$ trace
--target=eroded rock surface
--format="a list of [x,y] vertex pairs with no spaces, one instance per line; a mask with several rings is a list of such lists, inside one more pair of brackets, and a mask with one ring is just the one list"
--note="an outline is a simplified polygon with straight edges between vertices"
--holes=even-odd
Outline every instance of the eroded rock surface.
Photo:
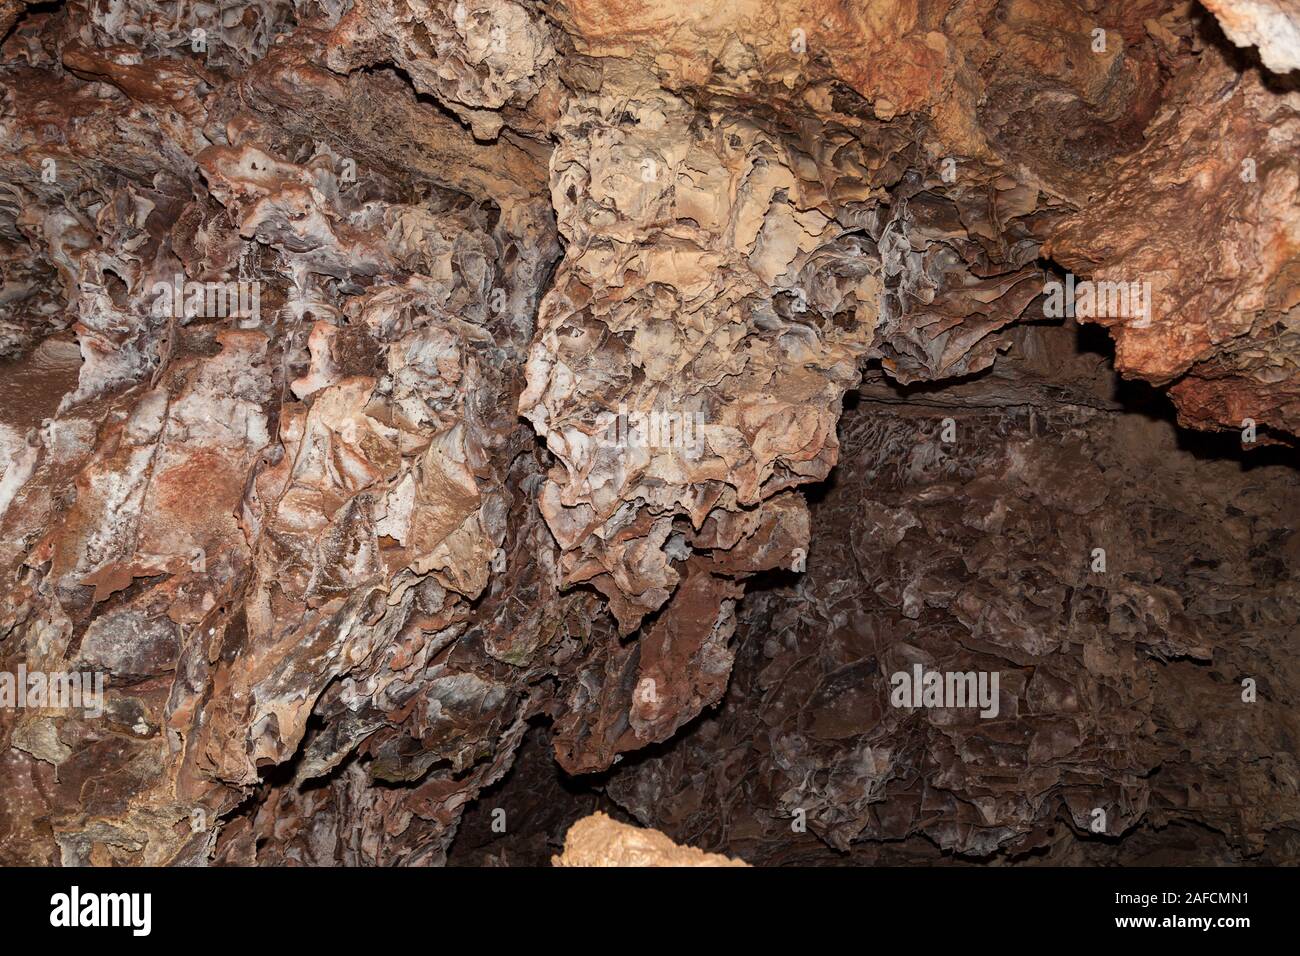
[[[1288,0],[1098,2],[679,3],[504,0],[271,0],[0,3],[0,672],[99,675],[104,691],[92,707],[32,699],[0,706],[0,860],[7,863],[444,864],[467,806],[507,783],[522,740],[543,726],[557,766],[668,835],[705,833],[759,863],[836,852],[907,857],[1094,853],[1086,834],[1127,835],[1136,855],[1165,824],[1207,827],[1217,854],[1294,861],[1295,804],[1288,641],[1295,636],[1294,472],[1281,464],[1300,431],[1296,5]],[[1182,426],[1224,433],[1201,457],[1174,453],[1175,433],[1130,414],[1045,294],[1069,269],[1071,282],[1148,284],[1151,309],[1078,313],[1114,336],[1118,371],[1167,389]],[[881,705],[881,674],[908,661],[1003,670],[1001,718],[993,722],[902,715]],[[1260,704],[1231,707],[1234,683],[1257,674]],[[1108,548],[1109,578],[1086,572],[1089,545]],[[1087,827],[1094,807],[1111,807],[1104,831]],[[962,438],[935,438],[949,416]]]
[[[725,704],[670,750],[617,771],[606,791],[645,825],[754,862],[927,862],[951,856],[1063,863],[1125,859],[1123,847],[1079,836],[1134,837],[1132,854],[1151,854],[1150,862],[1194,862],[1198,855],[1154,834],[1206,830],[1197,851],[1220,862],[1293,859],[1300,793],[1295,787],[1293,645],[1299,622],[1300,555],[1294,544],[1297,473],[1281,462],[1250,469],[1183,449],[1170,422],[1118,410],[1084,354],[1075,369],[1009,363],[1002,378],[901,401],[887,385],[869,385],[842,423],[844,453],[833,485],[815,508],[807,576],[750,595],[738,625],[740,651]],[[987,708],[894,706],[895,676],[922,671],[1000,675],[994,705]],[[1028,329],[1017,353],[1064,353]],[[1052,382],[1074,382],[1070,392],[1043,392],[1042,374],[1050,370]],[[1243,698],[1246,679],[1262,691],[1253,704]],[[954,422],[954,441],[944,440],[944,419]]]
[[657,831],[640,829],[615,821],[601,812],[574,823],[567,834],[564,853],[554,858],[554,865],[568,867],[689,867],[742,866],[746,864],[716,854],[708,854],[694,848],[679,846]]

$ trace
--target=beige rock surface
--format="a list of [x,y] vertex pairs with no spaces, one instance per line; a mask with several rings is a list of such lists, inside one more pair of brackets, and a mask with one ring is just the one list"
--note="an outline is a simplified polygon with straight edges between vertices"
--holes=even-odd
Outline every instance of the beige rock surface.
[[568,831],[564,852],[552,858],[553,865],[566,867],[747,867],[743,861],[677,844],[657,830],[637,827],[615,821],[603,813],[597,812],[575,823]]

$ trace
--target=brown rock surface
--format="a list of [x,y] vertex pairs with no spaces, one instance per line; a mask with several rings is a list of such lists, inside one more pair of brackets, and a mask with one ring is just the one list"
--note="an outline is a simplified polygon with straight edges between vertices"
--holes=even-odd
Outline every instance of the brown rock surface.
[[[1296,560],[1294,451],[1300,428],[1300,109],[1291,0],[1101,0],[654,2],[647,0],[187,0],[0,2],[0,674],[98,674],[105,692],[92,708],[0,701],[0,863],[20,864],[430,865],[456,861],[456,832],[486,797],[518,788],[513,809],[582,790],[584,799],[520,824],[518,858],[537,858],[589,803],[756,862],[1023,858],[1131,860],[1159,851],[1159,828],[1184,827],[1199,861],[1297,860],[1293,709]],[[1185,431],[1148,420],[1157,400],[1113,378],[1043,295],[1069,269],[1078,281],[1149,283],[1152,314],[1080,313],[1113,336],[1117,371],[1164,388]],[[939,661],[1004,674],[1001,720],[887,711],[886,669]],[[1100,535],[1115,569],[1101,582],[1080,569]],[[1233,701],[1246,677],[1259,684],[1253,710]],[[1107,829],[1089,830],[1089,812],[1105,805]]]

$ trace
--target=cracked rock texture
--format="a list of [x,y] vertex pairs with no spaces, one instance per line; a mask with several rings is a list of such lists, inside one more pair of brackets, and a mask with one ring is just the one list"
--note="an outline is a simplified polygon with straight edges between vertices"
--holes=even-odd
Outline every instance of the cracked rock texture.
[[[548,861],[570,823],[596,809],[610,815],[579,827],[565,862],[698,860],[697,847],[754,862],[1296,862],[1298,854],[1296,437],[1300,435],[1300,11],[1293,0],[911,0],[685,3],[678,0],[120,0],[0,1],[0,676],[83,674],[104,680],[96,707],[0,695],[0,862],[11,864],[422,865]],[[997,715],[893,707],[889,676],[912,666],[999,674]],[[1146,287],[1151,308],[1052,309],[1047,291],[1068,282]],[[495,799],[510,807],[506,835],[482,824]]]
[[553,858],[553,865],[567,867],[714,867],[744,866],[743,861],[733,860],[717,854],[708,854],[694,848],[679,846],[657,831],[636,828],[613,820],[598,812],[575,823],[568,832],[563,853]]
[[[1198,859],[1173,841],[1153,850],[1150,833],[1207,829],[1200,850],[1226,862],[1294,860],[1300,811],[1294,736],[1294,642],[1300,622],[1300,556],[1294,536],[1299,480],[1288,464],[1261,462],[1250,470],[1182,448],[1170,422],[1114,407],[1099,358],[1084,353],[1070,370],[1054,362],[1006,363],[993,379],[903,400],[886,383],[864,384],[861,403],[845,414],[838,478],[815,508],[808,575],[750,596],[738,627],[741,648],[726,701],[672,749],[618,770],[606,791],[643,823],[758,863],[842,861],[865,863],[931,862],[948,855],[1060,863],[1123,861],[1126,842],[1080,841],[1079,834],[1134,838],[1134,860],[1189,863]],[[992,720],[964,708],[913,709],[892,707],[890,676],[919,664],[927,670],[999,672],[999,707]],[[1027,356],[1059,355],[1066,330],[1024,329],[1014,351]],[[1253,677],[1270,700],[1244,704],[1241,680]],[[940,422],[954,420],[955,441],[944,441]],[[803,817],[808,835],[791,837],[792,822]],[[1098,572],[1094,548],[1105,549],[1105,569]]]

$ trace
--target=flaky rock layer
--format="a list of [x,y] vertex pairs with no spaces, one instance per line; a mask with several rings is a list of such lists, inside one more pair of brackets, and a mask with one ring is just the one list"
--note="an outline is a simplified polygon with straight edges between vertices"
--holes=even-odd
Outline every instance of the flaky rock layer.
[[[1294,768],[1283,704],[1296,686],[1282,644],[1294,627],[1293,472],[1238,467],[1240,452],[1287,455],[1300,433],[1300,114],[1294,0],[1124,1],[650,3],[646,0],[227,0],[0,2],[0,671],[1,862],[31,864],[445,864],[467,807],[508,780],[520,743],[543,727],[557,765],[668,835],[728,832],[755,862],[803,854],[796,832],[845,854],[926,843],[953,857],[1073,851],[1047,830],[1118,837],[1172,824],[1212,828],[1239,858],[1293,859]],[[1006,673],[1002,723],[915,719],[882,709],[881,668],[943,662]],[[1232,438],[1231,454],[1175,455],[1172,433],[1133,425],[1116,396],[1079,385],[1078,322],[1106,327],[1120,374],[1164,388],[1182,425]],[[1197,715],[1254,674],[1268,703],[1202,729]],[[1106,535],[1113,575],[1102,583],[1082,571],[1086,547]],[[75,674],[89,698],[47,693]],[[1086,825],[1096,806],[1111,807],[1104,832]]]

